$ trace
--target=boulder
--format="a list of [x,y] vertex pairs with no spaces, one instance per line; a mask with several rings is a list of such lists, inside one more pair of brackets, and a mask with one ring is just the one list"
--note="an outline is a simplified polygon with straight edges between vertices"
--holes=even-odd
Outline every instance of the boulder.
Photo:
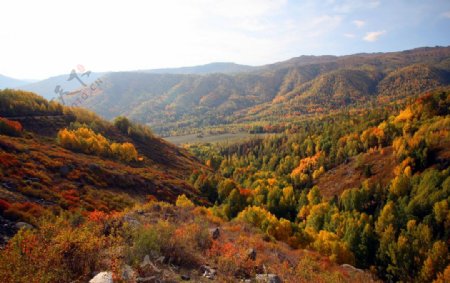
[[104,271],[106,272],[101,272],[99,273],[88,282],[90,283],[113,283],[113,276],[112,272],[107,271],[109,272]]
[[258,282],[273,283],[280,283],[282,282],[279,276],[275,274],[257,274],[255,279],[257,283]]
[[212,280],[216,278],[215,277],[217,273],[216,269],[212,268],[211,267],[207,265],[204,265],[200,267],[200,270],[202,274],[202,276]]

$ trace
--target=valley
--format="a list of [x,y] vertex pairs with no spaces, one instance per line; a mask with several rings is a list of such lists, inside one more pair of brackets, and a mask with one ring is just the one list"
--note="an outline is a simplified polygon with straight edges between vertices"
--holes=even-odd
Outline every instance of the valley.
[[68,106],[27,91],[7,89],[0,90],[0,276],[5,282],[95,282],[101,277],[109,282],[230,282],[247,281],[256,282],[447,282],[450,274],[448,251],[450,216],[448,205],[450,194],[450,90],[449,47],[435,47],[394,53],[341,56],[301,57],[255,69],[242,66],[244,73],[189,74],[173,72],[165,74],[146,72],[109,73],[102,76],[105,88],[78,107]]
[[254,138],[263,137],[266,135],[264,134],[252,134],[244,132],[240,132],[236,133],[212,134],[195,134],[176,136],[170,136],[163,139],[173,144],[178,145],[197,143],[209,143],[226,142],[230,143]]

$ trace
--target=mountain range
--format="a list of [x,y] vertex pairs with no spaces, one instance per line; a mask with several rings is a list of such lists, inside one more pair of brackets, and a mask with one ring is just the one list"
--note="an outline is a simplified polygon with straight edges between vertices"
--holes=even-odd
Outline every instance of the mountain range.
[[[215,63],[189,67],[103,73],[93,72],[81,79],[87,85],[99,79],[99,91],[82,99],[82,106],[92,110],[108,120],[121,115],[151,126],[158,133],[166,133],[173,129],[206,127],[245,121],[279,120],[286,117],[295,117],[307,114],[324,113],[345,107],[390,101],[416,95],[430,89],[450,84],[450,47],[424,47],[406,51],[385,53],[365,53],[342,56],[302,56],[276,63],[257,67],[228,63]],[[44,80],[20,86],[20,82],[11,81],[8,87],[15,87],[37,93],[48,99],[56,98],[55,89],[59,84],[64,91],[72,92],[84,88],[77,80],[68,81],[69,75],[60,75]],[[80,97],[74,94],[66,98],[68,105]]]
[[[19,80],[0,75],[0,89],[5,88],[18,88],[36,93],[47,99],[51,99],[58,96],[54,89],[59,85],[64,91],[68,91],[70,92],[78,89],[83,86],[80,82],[74,79],[69,81],[70,74],[65,74],[46,78],[48,79],[31,81],[25,80]],[[197,74],[201,75],[215,73],[221,73],[228,74],[251,71],[257,69],[257,67],[255,67],[226,62],[216,62],[209,64],[194,66],[175,68],[166,68],[158,69],[140,70],[135,72],[153,73],[158,74]],[[83,75],[83,73],[77,72],[78,76],[84,84],[88,85],[109,72],[90,72]]]
[[191,74],[132,72],[117,72],[105,74],[102,78],[103,83],[99,92],[83,101],[83,105],[108,119],[123,115],[151,126],[158,132],[168,128],[188,127],[202,127],[246,120],[257,121],[310,114],[327,112],[344,107],[389,101],[416,95],[422,92],[433,88],[450,84],[450,47],[435,47],[388,53],[360,54],[344,56],[302,56],[274,64],[262,66],[250,71],[230,74],[218,73],[201,75]]

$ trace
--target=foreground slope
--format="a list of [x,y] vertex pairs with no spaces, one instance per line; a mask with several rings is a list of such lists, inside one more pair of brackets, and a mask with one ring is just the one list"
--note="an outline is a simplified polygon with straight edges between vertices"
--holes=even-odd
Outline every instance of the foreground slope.
[[86,282],[91,278],[107,277],[116,282],[238,282],[244,280],[262,282],[374,282],[371,275],[348,265],[339,266],[316,252],[304,250],[293,250],[287,245],[268,238],[242,221],[225,222],[215,216],[205,207],[195,207],[189,200],[180,198],[175,206],[161,202],[151,202],[120,213],[108,214],[96,212],[74,219],[64,216],[50,218],[41,222],[39,230],[22,230],[0,254],[0,276],[4,282]]
[[[44,99],[31,93],[9,90],[0,91],[1,138],[0,143],[0,194],[3,216],[11,221],[24,221],[35,224],[36,217],[44,215],[49,211],[73,210],[88,211],[98,210],[107,211],[121,210],[137,202],[150,198],[174,202],[178,195],[184,194],[202,203],[206,202],[198,196],[198,192],[184,180],[190,175],[193,169],[203,167],[196,159],[186,152],[154,136],[144,127],[130,123],[129,127],[124,131],[116,126],[99,118],[94,114],[81,109],[64,107],[53,102],[48,102]],[[134,159],[128,156],[132,151],[124,156],[111,152],[106,155],[101,155],[94,149],[100,146],[91,139],[95,137],[105,137],[105,142],[115,150],[126,149],[119,146],[127,144],[138,153]],[[77,147],[69,147],[61,141],[63,130],[69,132],[81,129],[86,133],[93,133],[94,136],[80,141]],[[7,235],[10,231],[2,231]]]

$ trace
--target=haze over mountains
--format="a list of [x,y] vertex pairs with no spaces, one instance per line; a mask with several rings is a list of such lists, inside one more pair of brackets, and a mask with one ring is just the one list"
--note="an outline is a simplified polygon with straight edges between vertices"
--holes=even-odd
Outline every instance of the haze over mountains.
[[5,88],[11,88],[20,87],[29,83],[30,83],[30,81],[24,80],[20,80],[6,76],[0,74],[0,89]]
[[[62,75],[54,76],[46,79],[33,81],[19,80],[0,75],[0,88],[17,88],[37,93],[47,99],[51,99],[58,96],[54,89],[59,85],[65,91],[73,91],[83,86],[80,82],[75,79],[69,80],[70,74],[64,74]],[[135,72],[139,72],[165,74],[200,74],[222,73],[227,74],[251,71],[256,69],[256,67],[226,62],[216,62],[216,63],[194,66],[175,68],[154,69],[134,71]],[[108,73],[109,72],[95,72],[87,71],[89,75],[78,72],[79,76],[83,83],[89,84]]]

